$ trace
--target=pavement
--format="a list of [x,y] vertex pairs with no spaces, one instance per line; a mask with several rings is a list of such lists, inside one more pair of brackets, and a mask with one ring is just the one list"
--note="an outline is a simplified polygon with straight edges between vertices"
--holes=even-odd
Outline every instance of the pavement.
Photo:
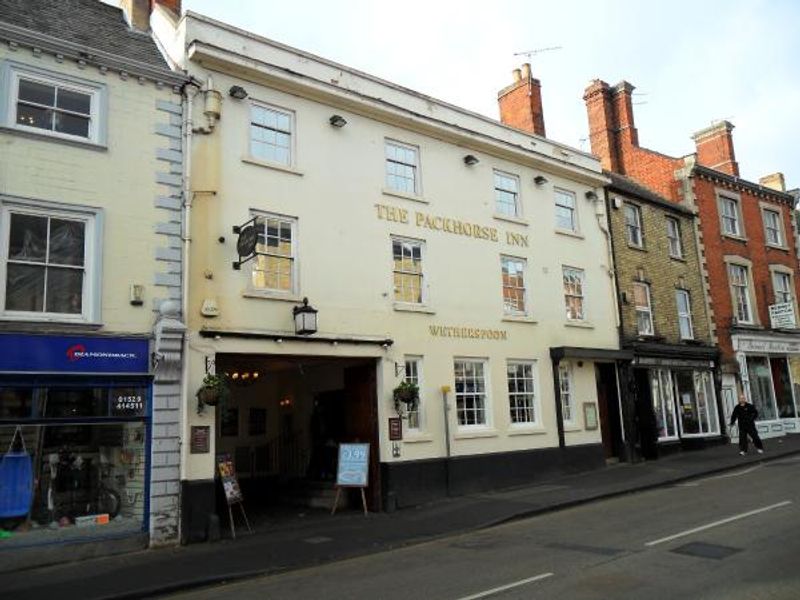
[[288,571],[383,551],[486,528],[511,521],[616,496],[662,487],[800,453],[800,434],[765,440],[766,453],[739,456],[737,446],[727,445],[679,453],[656,460],[634,464],[620,463],[593,471],[554,478],[529,486],[444,499],[421,506],[388,513],[363,514],[355,510],[329,515],[326,511],[293,513],[290,518],[257,523],[255,534],[239,534],[238,539],[139,552],[0,574],[0,596],[4,599],[84,600],[146,598],[199,587]]

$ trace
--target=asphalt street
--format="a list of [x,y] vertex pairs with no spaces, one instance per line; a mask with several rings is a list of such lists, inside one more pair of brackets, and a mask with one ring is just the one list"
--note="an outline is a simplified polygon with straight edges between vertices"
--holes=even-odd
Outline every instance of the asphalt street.
[[672,599],[676,598],[721,599],[795,600],[800,597],[800,459],[794,456],[676,485],[616,498],[514,522],[478,532],[312,568],[173,595],[182,599],[382,599],[477,600],[481,598],[516,599]]

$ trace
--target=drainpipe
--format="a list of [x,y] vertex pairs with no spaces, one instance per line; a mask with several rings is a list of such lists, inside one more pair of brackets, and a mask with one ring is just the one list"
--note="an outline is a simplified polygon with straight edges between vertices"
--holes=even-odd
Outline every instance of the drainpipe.
[[446,459],[445,464],[445,475],[446,495],[450,496],[450,469],[451,449],[449,425],[449,414],[448,393],[451,389],[449,385],[444,385],[441,387],[443,402],[444,428],[445,436]]

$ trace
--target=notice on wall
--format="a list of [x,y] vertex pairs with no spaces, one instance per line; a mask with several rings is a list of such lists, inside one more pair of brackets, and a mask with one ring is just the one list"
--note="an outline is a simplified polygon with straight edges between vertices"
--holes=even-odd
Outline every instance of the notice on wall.
[[769,306],[769,311],[771,326],[774,329],[783,328],[792,329],[796,327],[796,321],[793,303],[789,302],[790,303],[783,303],[773,304]]
[[191,426],[190,445],[190,454],[201,454],[210,452],[210,426]]
[[340,444],[339,449],[337,476],[337,485],[341,487],[368,487],[369,453],[369,443],[357,443],[355,444]]
[[222,483],[226,499],[229,505],[243,502],[243,498],[236,474],[233,461],[229,453],[217,454],[217,463],[219,475]]

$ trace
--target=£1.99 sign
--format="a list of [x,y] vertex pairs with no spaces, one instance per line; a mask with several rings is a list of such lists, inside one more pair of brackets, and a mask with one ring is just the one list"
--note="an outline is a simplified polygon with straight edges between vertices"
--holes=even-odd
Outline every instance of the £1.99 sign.
[[144,414],[145,404],[142,394],[133,394],[129,395],[121,394],[116,394],[112,396],[112,414],[116,416],[141,416]]
[[367,487],[368,483],[369,449],[369,444],[364,443],[354,444],[343,444],[339,445],[339,456],[337,474],[337,485],[341,487]]

